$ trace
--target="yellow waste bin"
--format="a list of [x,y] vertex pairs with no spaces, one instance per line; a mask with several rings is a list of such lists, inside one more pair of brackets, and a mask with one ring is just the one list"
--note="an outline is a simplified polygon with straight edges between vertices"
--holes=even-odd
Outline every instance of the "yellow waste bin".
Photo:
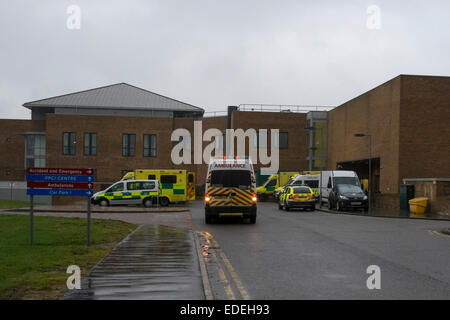
[[416,214],[424,214],[426,210],[428,202],[428,198],[426,197],[419,197],[421,198],[416,198],[409,200],[410,210],[411,213]]

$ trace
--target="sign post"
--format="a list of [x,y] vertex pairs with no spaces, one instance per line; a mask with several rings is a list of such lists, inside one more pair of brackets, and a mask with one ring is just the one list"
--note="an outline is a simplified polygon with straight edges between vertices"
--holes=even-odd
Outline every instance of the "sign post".
[[34,240],[34,236],[33,232],[34,228],[34,202],[33,195],[31,195],[30,198],[30,244],[33,245]]
[[93,194],[94,182],[95,178],[93,169],[78,169],[56,168],[27,168],[27,193],[30,197],[30,242],[32,246],[34,242],[34,195],[47,196],[78,196],[87,197],[88,202],[87,211],[87,245],[90,246],[91,237],[90,233],[91,215],[91,207],[90,198]]
[[90,246],[91,238],[91,202],[90,198],[88,198],[87,205],[87,246]]

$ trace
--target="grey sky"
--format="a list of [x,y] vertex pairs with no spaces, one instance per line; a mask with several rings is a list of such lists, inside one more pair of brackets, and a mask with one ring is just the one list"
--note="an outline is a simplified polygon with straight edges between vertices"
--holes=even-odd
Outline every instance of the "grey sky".
[[[203,108],[207,111],[224,111],[227,105],[254,103],[322,105],[338,105],[400,74],[450,75],[450,1],[318,1],[212,0],[110,1],[75,0],[33,1],[14,0],[0,2],[0,118],[30,118],[30,112],[21,106],[25,102],[119,82],[126,82]],[[81,9],[81,30],[70,30],[66,27],[67,7],[76,3]],[[369,5],[377,5],[381,10],[382,26],[380,30],[369,30],[366,25],[368,17],[366,10]]]

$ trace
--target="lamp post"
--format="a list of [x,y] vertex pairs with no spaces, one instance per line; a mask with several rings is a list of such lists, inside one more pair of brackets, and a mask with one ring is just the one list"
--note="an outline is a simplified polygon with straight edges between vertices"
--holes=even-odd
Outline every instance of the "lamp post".
[[372,145],[371,139],[371,135],[367,134],[359,133],[354,134],[355,137],[368,137],[369,139],[368,147],[369,151],[369,169],[368,188],[368,210],[369,208],[368,214],[371,215],[371,183],[372,179],[371,172],[371,143]]

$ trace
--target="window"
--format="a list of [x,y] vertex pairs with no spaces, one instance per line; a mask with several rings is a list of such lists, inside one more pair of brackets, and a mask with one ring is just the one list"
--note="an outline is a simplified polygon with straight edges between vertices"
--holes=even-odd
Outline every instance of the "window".
[[144,157],[156,157],[156,149],[157,151],[156,145],[157,141],[156,139],[156,135],[152,134],[144,134]]
[[189,183],[193,183],[194,181],[194,175],[193,174],[189,174],[188,177],[188,181]]
[[142,182],[141,186],[141,190],[151,190],[155,189],[156,185],[155,186],[155,182]]
[[279,149],[288,149],[288,132],[279,132]]
[[309,186],[311,188],[318,188],[319,184],[319,180],[305,180],[304,183],[305,184]]
[[127,190],[140,190],[140,183],[138,182],[128,182],[127,185]]
[[63,135],[63,155],[75,155],[76,153],[76,133],[74,132],[64,132]]
[[46,167],[46,142],[45,135],[27,135],[26,138],[26,151],[25,149],[26,168],[35,167]]
[[146,190],[150,190],[155,189],[155,184],[154,182],[150,182],[138,181],[136,182],[128,182],[127,185],[127,190],[133,191]]
[[136,135],[134,134],[123,134],[122,151],[122,156],[127,157],[134,157],[136,154],[135,149],[136,151]]
[[310,189],[306,187],[294,187],[293,189],[293,193],[296,194],[310,194]]
[[89,156],[95,156],[97,153],[97,134],[95,133],[84,133],[84,155]]
[[177,178],[176,175],[161,175],[161,183],[164,184],[175,184],[177,182]]
[[214,187],[251,187],[251,182],[250,171],[242,170],[216,170],[212,171],[211,180],[211,186]]
[[124,190],[124,183],[118,183],[114,185],[107,191],[110,192],[119,192]]
[[267,137],[268,139],[267,131],[266,129],[262,129],[260,130],[256,130],[256,136],[254,140],[254,147],[257,148],[267,148]]
[[[346,184],[352,185],[360,187],[360,183],[357,177],[333,177],[333,185]],[[330,179],[329,184],[331,184],[331,181]],[[330,178],[331,179],[331,176]]]
[[362,189],[359,187],[355,185],[337,185],[338,188],[341,193],[363,193]]
[[156,175],[148,175],[148,180],[156,180]]
[[267,187],[269,187],[276,186],[277,182],[277,180],[275,179],[273,179],[269,181],[268,182],[266,186]]

